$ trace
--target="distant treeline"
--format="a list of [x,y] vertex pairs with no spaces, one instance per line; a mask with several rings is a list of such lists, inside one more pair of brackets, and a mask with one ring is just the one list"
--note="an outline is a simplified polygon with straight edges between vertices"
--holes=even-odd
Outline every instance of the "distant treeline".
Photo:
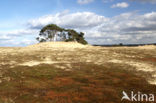
[[139,46],[152,45],[156,45],[156,43],[143,44],[125,44],[119,43],[121,44],[109,44],[99,45],[93,44],[93,46],[97,46],[108,47],[113,47],[126,46],[132,47]]

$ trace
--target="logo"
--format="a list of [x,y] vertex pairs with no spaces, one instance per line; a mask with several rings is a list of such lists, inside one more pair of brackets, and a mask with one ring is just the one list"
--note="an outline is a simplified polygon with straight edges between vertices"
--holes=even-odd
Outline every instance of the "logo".
[[147,101],[151,102],[154,102],[154,94],[142,94],[141,92],[135,93],[132,91],[131,90],[131,95],[129,95],[124,91],[122,92],[123,96],[121,100],[121,101],[125,100],[132,101],[144,101],[149,102]]

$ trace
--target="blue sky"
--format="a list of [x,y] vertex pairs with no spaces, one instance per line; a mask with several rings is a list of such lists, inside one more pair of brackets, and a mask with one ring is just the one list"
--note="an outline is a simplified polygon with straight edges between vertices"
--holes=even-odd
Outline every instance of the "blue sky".
[[0,5],[0,46],[25,46],[36,43],[38,42],[35,39],[38,35],[40,29],[44,26],[50,23],[54,23],[62,27],[66,28],[70,28],[85,32],[85,37],[87,41],[91,44],[104,44],[127,43],[152,43],[156,42],[156,0],[23,0],[25,1],[17,0],[1,0]]

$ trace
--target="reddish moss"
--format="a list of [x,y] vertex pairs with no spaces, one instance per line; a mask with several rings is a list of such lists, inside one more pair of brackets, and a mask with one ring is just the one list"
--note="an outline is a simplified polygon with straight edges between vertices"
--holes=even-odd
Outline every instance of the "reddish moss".
[[53,91],[49,91],[46,95],[45,99],[46,97],[46,99],[50,99],[54,101],[56,101],[56,103],[72,103],[70,97],[69,93],[64,92],[60,93],[55,92]]
[[53,85],[60,87],[74,84],[75,83],[74,80],[70,79],[72,78],[62,77],[58,77],[54,78],[53,82],[54,80]]
[[155,57],[152,57],[148,58],[143,58],[140,60],[152,62],[156,62],[156,58]]

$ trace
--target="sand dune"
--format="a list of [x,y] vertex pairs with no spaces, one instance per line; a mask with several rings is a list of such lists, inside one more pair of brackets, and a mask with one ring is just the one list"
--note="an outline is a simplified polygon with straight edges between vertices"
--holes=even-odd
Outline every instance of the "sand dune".
[[43,48],[42,49],[44,48],[47,49],[55,48],[64,49],[69,49],[80,48],[84,48],[89,47],[89,45],[85,45],[75,42],[43,42],[45,43],[40,43],[28,46],[25,48],[32,49],[36,49],[41,48],[39,49]]

